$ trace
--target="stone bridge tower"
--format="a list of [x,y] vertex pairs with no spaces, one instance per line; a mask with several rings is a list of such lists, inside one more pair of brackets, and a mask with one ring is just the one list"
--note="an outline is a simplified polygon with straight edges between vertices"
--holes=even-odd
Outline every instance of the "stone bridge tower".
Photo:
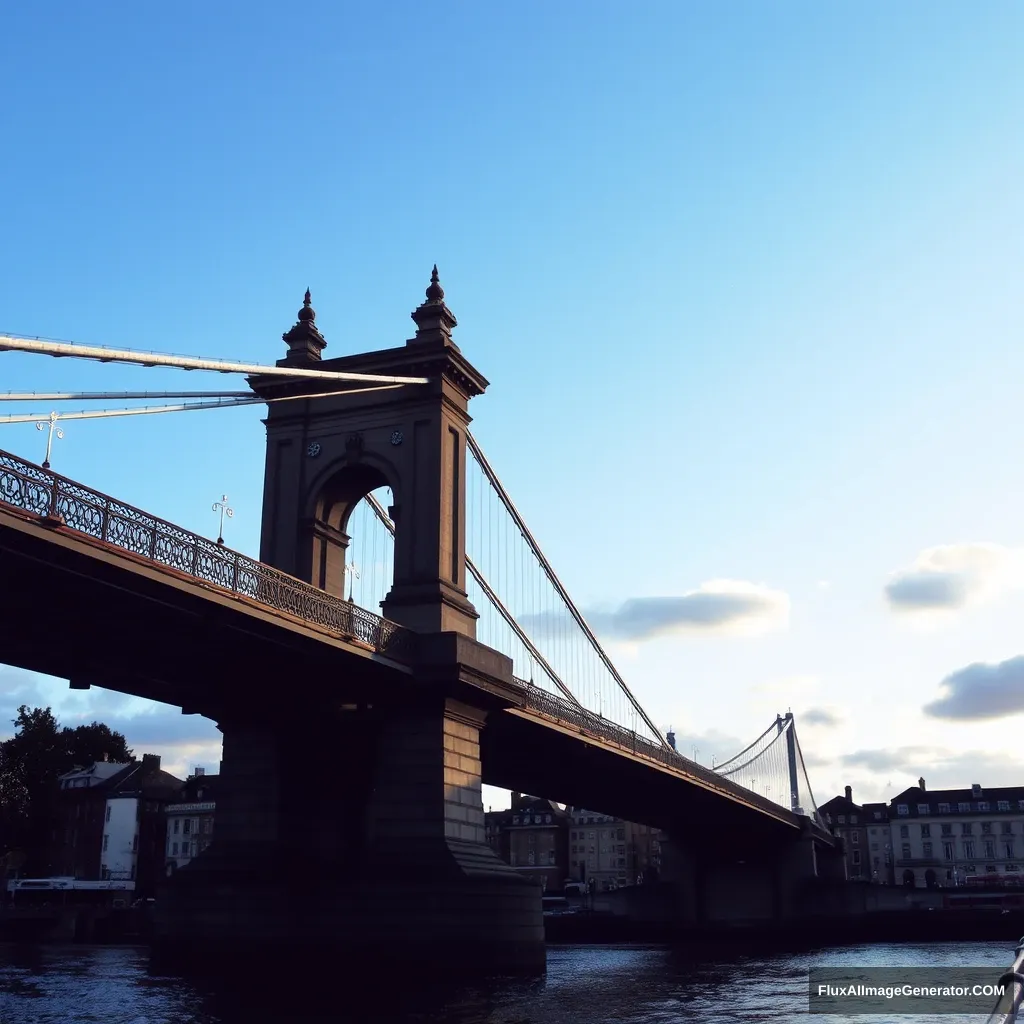
[[[396,528],[393,584],[383,606],[384,617],[420,632],[455,631],[474,638],[477,614],[466,595],[465,542],[466,432],[470,421],[468,402],[489,384],[451,340],[456,320],[446,304],[435,265],[424,303],[411,314],[418,330],[404,347],[322,360],[325,340],[317,327],[308,290],[296,324],[283,336],[290,349],[278,365],[381,376],[380,390],[366,390],[368,384],[356,383],[352,392],[305,400],[273,402],[268,407],[266,469],[260,559],[338,596],[343,595],[348,518],[359,501],[377,487],[390,486],[395,500],[390,512]],[[263,377],[249,382],[262,398],[309,392],[314,381]],[[427,378],[430,383],[387,386],[388,377]],[[324,381],[324,391],[338,386]]]

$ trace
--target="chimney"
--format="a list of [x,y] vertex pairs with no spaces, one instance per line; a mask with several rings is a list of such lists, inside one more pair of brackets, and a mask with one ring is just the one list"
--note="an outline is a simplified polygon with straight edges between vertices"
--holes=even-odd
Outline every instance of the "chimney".
[[205,775],[205,768],[201,766],[196,766],[194,770],[194,774],[197,778]]
[[673,750],[676,750],[676,737],[674,732],[670,728],[667,734],[666,738],[669,745]]
[[141,772],[145,775],[151,774],[159,771],[161,764],[161,756],[153,754],[144,754],[142,759]]
[[922,776],[918,781],[918,788],[925,792],[926,789],[925,780]]
[[522,801],[522,795],[517,792],[511,792],[511,810],[518,810]]
[[845,796],[848,801],[852,802],[852,787],[848,785],[845,788]]

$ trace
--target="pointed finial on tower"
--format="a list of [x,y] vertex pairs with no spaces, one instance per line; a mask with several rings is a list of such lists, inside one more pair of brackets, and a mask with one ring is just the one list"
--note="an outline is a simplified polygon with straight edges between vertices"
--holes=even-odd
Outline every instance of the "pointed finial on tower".
[[451,344],[451,330],[458,325],[456,318],[444,303],[444,291],[440,284],[436,263],[432,270],[430,283],[426,290],[426,301],[417,308],[411,315],[418,328],[414,339],[410,339],[409,343],[436,342]]
[[302,308],[299,310],[297,323],[281,337],[289,346],[288,358],[300,361],[319,361],[326,341],[315,324],[315,312],[311,305],[311,293],[308,287],[305,292]]
[[434,264],[432,271],[430,284],[426,290],[426,297],[430,303],[437,303],[442,301],[444,297],[444,291],[440,285],[437,265]]

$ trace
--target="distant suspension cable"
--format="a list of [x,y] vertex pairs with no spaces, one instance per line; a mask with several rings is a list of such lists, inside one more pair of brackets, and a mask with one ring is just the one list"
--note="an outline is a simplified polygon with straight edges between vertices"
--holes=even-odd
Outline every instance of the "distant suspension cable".
[[349,394],[392,389],[402,386],[393,384],[318,393],[279,396],[268,398],[254,397],[219,401],[186,403],[177,405],[153,406],[119,409],[76,411],[65,413],[21,414],[0,416],[0,425],[45,421],[52,417],[57,420],[80,420],[193,411],[222,408],[229,408],[277,402],[328,397],[337,394]]
[[729,772],[722,773],[722,769],[726,767],[745,755],[762,741],[773,729],[778,731],[778,720],[776,720],[756,739],[743,750],[730,759],[715,766],[715,771],[727,775],[738,769],[733,769]]
[[[552,681],[565,697],[578,707],[582,708],[581,704],[537,648],[493,589],[467,553],[465,557],[466,566],[488,599]],[[378,519],[394,538],[395,532],[394,523],[376,497],[371,492],[365,498]]]
[[496,492],[559,596],[601,660],[630,702],[637,713],[665,748],[672,749],[665,738],[640,705],[616,669],[551,566],[472,435],[467,432],[467,443],[489,482]]

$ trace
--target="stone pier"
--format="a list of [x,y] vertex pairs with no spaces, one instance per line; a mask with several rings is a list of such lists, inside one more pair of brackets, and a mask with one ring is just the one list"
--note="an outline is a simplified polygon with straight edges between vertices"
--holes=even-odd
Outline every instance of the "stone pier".
[[330,714],[323,707],[305,720],[278,713],[272,721],[250,716],[221,720],[224,748],[214,842],[205,854],[169,879],[157,902],[156,958],[252,970],[252,963],[332,964],[349,974],[395,961],[402,976],[419,970],[430,977],[540,972],[545,967],[540,891],[501,861],[485,843],[480,778],[479,734],[487,713],[457,700],[437,697],[419,699],[399,709],[355,708]]

